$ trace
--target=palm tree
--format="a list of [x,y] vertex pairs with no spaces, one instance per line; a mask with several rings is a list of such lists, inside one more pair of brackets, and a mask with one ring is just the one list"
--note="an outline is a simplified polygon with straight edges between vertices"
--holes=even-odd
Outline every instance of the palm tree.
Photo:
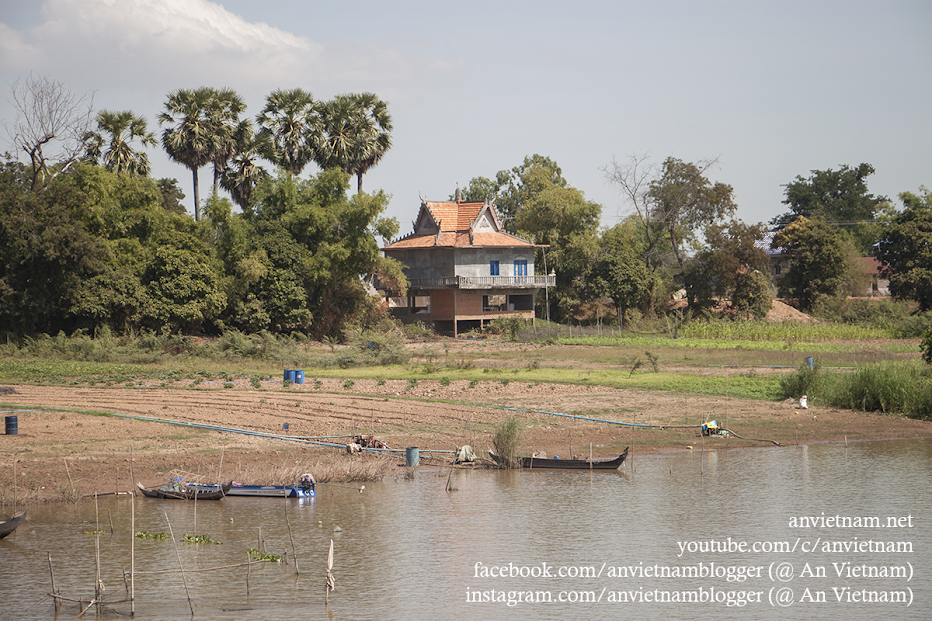
[[207,115],[212,125],[213,147],[210,158],[214,166],[213,185],[213,190],[215,197],[219,190],[220,178],[228,160],[236,153],[238,144],[244,141],[246,137],[252,133],[251,125],[249,120],[240,120],[239,116],[246,108],[244,101],[233,89],[213,90],[212,103],[208,106]]
[[159,115],[159,125],[169,124],[162,134],[162,146],[171,158],[192,170],[194,192],[194,208],[195,220],[199,220],[200,211],[199,204],[198,169],[211,161],[214,149],[214,134],[213,123],[208,113],[215,91],[205,86],[194,90],[180,89],[171,92],[165,104],[166,111]]
[[392,145],[391,134],[393,127],[387,104],[372,93],[340,95],[323,106],[321,113],[324,136],[315,158],[321,168],[339,167],[348,173],[357,176],[357,192],[362,192],[362,176],[379,162]]
[[[119,173],[128,173],[147,177],[151,169],[147,154],[134,148],[133,143],[137,141],[143,146],[156,146],[155,135],[147,129],[147,123],[144,117],[136,115],[131,111],[112,112],[107,110],[102,110],[96,115],[97,131],[85,134],[87,145],[86,154],[96,160],[101,159],[106,169]],[[109,135],[106,152],[103,151],[105,142],[104,133]]]
[[266,106],[257,118],[261,133],[265,136],[269,148],[266,158],[280,166],[290,173],[298,175],[313,158],[320,143],[320,136],[318,106],[310,93],[299,88],[285,91],[278,88],[266,97]]
[[249,204],[251,193],[257,184],[262,180],[269,177],[268,173],[255,162],[260,158],[264,158],[270,148],[264,135],[260,133],[256,134],[250,133],[240,136],[235,153],[227,162],[220,179],[220,187],[229,192],[233,200],[241,209],[246,210]]

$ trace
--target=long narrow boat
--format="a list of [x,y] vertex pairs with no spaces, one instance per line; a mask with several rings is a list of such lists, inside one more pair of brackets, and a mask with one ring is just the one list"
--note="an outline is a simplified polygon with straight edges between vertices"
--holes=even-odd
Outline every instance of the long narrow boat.
[[234,483],[227,493],[228,496],[258,497],[299,498],[306,498],[315,497],[316,493],[313,488],[306,489],[300,486],[294,485],[270,485],[266,486],[252,485],[240,485]]
[[[627,446],[623,453],[616,458],[599,460],[571,459],[557,459],[526,457],[519,457],[516,464],[518,468],[540,469],[567,469],[590,470],[613,470],[619,468],[626,459],[628,452]],[[504,460],[493,452],[489,450],[489,455],[497,464],[502,465]]]
[[26,510],[24,510],[14,515],[9,519],[0,523],[0,540],[13,532],[24,521],[26,514]]
[[151,498],[178,499],[191,500],[195,499],[202,500],[221,500],[231,488],[232,483],[223,484],[222,486],[203,487],[199,488],[178,483],[174,483],[158,487],[146,488],[141,483],[137,483],[137,486],[143,495]]

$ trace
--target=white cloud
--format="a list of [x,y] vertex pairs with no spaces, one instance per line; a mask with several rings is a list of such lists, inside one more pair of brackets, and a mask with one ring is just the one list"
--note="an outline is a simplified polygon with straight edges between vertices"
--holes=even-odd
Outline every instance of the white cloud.
[[262,23],[251,23],[208,0],[48,0],[42,8],[43,24],[18,35],[17,50],[42,49],[41,53],[16,53],[15,62],[22,66],[4,68],[21,73],[35,70],[43,74],[77,76],[94,88],[104,88],[141,80],[171,88],[209,82],[232,85],[247,80],[281,80],[301,67],[320,62],[322,47],[307,39]]

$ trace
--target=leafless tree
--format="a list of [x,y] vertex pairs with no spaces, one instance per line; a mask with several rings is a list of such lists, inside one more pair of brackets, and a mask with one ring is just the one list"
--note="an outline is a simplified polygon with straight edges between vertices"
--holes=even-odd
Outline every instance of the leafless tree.
[[16,118],[11,124],[4,120],[4,125],[15,153],[28,155],[32,170],[31,188],[35,191],[44,189],[51,180],[68,170],[81,156],[85,149],[87,136],[93,120],[93,94],[78,95],[62,82],[32,74],[25,80],[18,80],[11,86],[11,94],[16,112]]
[[651,162],[649,153],[629,154],[624,161],[620,162],[613,157],[611,164],[602,168],[602,172],[607,180],[618,188],[623,201],[632,208],[643,229],[647,243],[646,254],[646,263],[651,270],[658,266],[652,264],[661,236],[665,233],[663,223],[655,221],[655,211],[650,194],[651,185],[657,176],[657,166]]

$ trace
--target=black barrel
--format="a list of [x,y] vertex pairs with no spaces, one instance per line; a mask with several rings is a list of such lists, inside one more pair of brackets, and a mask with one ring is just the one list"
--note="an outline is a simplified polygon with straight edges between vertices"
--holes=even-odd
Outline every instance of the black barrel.
[[18,416],[5,416],[5,431],[6,435],[18,435]]

